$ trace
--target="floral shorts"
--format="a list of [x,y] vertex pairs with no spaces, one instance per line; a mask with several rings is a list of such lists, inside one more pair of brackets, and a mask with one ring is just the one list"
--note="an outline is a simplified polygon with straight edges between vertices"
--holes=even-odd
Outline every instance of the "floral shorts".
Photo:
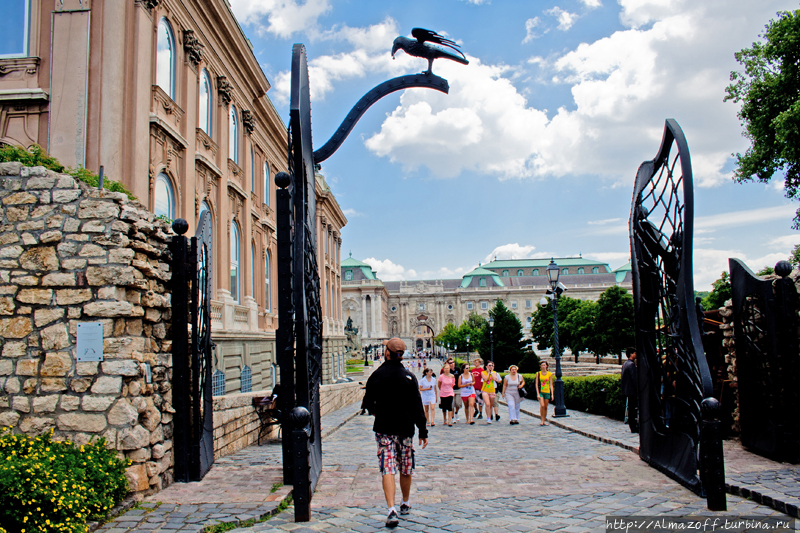
[[415,465],[414,458],[413,437],[404,437],[375,433],[376,441],[378,445],[378,450],[377,455],[379,459],[379,466],[381,475],[393,474],[397,474],[399,462],[399,470],[402,475],[412,475],[413,470]]

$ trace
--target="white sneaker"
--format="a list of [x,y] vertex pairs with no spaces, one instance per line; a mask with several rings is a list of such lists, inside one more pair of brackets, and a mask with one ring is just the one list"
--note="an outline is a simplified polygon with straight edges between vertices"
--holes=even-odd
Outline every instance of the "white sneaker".
[[487,423],[490,424],[492,423],[492,420],[491,419],[487,419]]

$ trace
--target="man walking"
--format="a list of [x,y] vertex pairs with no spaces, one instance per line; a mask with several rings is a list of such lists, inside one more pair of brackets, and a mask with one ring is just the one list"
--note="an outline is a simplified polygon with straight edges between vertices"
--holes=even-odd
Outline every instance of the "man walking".
[[627,359],[622,367],[620,389],[622,395],[626,398],[625,417],[625,422],[629,425],[631,433],[638,433],[639,429],[638,422],[638,373],[636,363],[637,355],[635,349],[631,347],[626,349]]
[[386,527],[396,527],[399,523],[397,510],[395,508],[395,477],[399,469],[402,500],[399,513],[403,515],[410,513],[410,493],[414,463],[414,453],[413,440],[416,425],[419,431],[419,442],[423,449],[428,445],[428,431],[417,379],[402,365],[402,359],[406,346],[402,340],[396,337],[382,343],[386,346],[385,355],[385,362],[372,373],[367,382],[362,407],[376,417],[373,428],[378,446],[379,469],[382,477],[382,485],[388,508]]

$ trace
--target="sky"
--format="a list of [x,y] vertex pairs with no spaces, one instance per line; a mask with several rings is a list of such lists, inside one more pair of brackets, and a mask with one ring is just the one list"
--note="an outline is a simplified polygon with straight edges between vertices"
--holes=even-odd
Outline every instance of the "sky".
[[468,66],[443,59],[434,61],[433,72],[449,80],[450,94],[417,88],[389,95],[369,109],[337,152],[321,168],[348,221],[342,232],[342,253],[371,264],[383,281],[461,277],[481,263],[499,259],[579,256],[607,262],[613,270],[629,261],[628,221],[635,175],[639,165],[657,154],[666,118],[677,119],[687,138],[693,167],[695,203],[694,266],[695,290],[709,290],[733,256],[743,260],[755,271],[787,258],[800,236],[791,226],[797,206],[785,197],[780,176],[768,184],[733,182],[734,155],[748,148],[737,113],[740,105],[723,101],[731,70],[742,70],[733,53],[751,45],[778,11],[799,9],[797,2],[779,0],[407,0],[229,0],[271,85],[268,95],[287,124],[292,44],[303,43],[308,53],[314,147],[324,144],[360,97],[387,78],[425,71],[428,62],[400,52],[391,58],[392,41],[418,27],[433,30],[457,42],[470,62]]

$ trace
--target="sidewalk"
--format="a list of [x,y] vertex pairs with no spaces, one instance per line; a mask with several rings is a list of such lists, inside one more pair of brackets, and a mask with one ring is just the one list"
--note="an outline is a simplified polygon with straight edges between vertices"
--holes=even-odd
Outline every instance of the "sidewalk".
[[[796,518],[800,518],[800,466],[776,462],[750,452],[737,439],[723,441],[725,459],[726,489],[730,494],[750,499]],[[568,418],[553,418],[551,410],[548,420],[553,425],[588,437],[602,442],[615,445],[638,454],[639,448],[638,434],[632,434],[627,425],[620,421],[601,416],[575,411],[568,411]],[[524,399],[521,411],[538,418],[539,406],[537,401]]]

